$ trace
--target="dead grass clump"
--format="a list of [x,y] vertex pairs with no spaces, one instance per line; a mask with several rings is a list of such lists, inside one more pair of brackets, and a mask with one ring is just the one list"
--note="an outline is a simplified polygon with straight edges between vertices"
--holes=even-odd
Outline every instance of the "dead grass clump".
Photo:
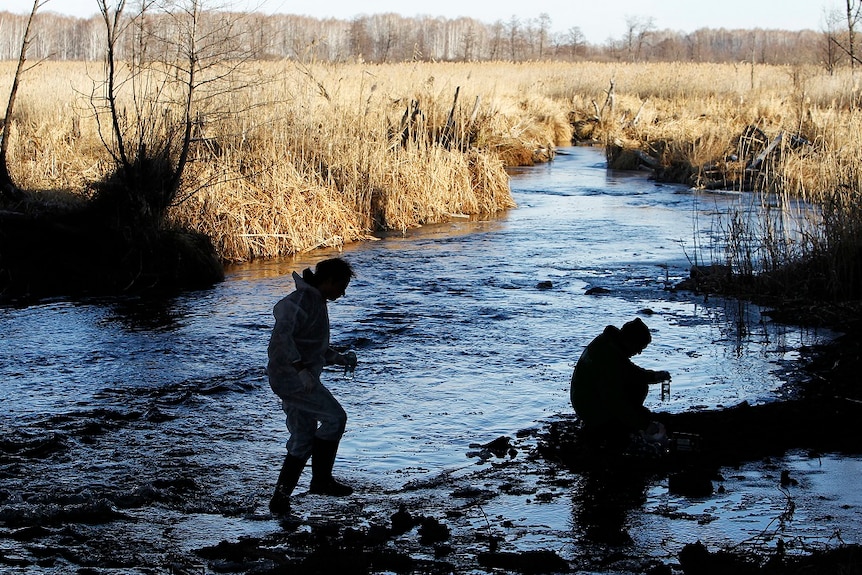
[[[535,147],[552,145],[559,132],[565,138],[564,112],[549,101],[496,114],[500,102],[495,81],[488,83],[471,67],[423,65],[301,65],[291,62],[256,63],[253,73],[262,79],[240,92],[225,92],[208,101],[209,110],[246,110],[242,113],[201,115],[192,162],[187,170],[177,204],[169,212],[172,224],[208,234],[226,261],[286,255],[324,246],[336,246],[368,237],[377,230],[401,230],[466,214],[494,213],[512,206],[505,165],[497,151],[499,141],[533,154]],[[24,189],[69,189],[89,199],[91,183],[104,178],[111,163],[100,140],[87,95],[93,82],[83,64],[47,62],[34,70],[19,94],[20,109],[14,121],[9,163],[14,180]],[[419,107],[413,134],[401,139],[402,120],[412,101]],[[491,123],[500,120],[518,128],[496,135]],[[0,63],[0,86],[13,70]],[[549,122],[552,126],[530,126],[536,121]]]
[[483,118],[477,139],[482,146],[494,150],[508,166],[531,165],[545,159],[548,150],[552,150],[561,145],[571,145],[574,131],[573,124],[569,121],[568,110],[559,102],[531,93],[514,98],[510,97],[500,99],[496,107],[488,111]]
[[[217,183],[192,195],[171,210],[170,216],[175,225],[188,229],[194,229],[210,237],[223,260],[234,262],[306,252],[319,247],[338,247],[364,237],[357,217],[333,191],[316,179],[310,180],[296,169],[291,161],[268,164],[259,168],[239,165],[238,161],[226,161],[216,175]],[[198,172],[197,177],[203,179],[212,176]]]
[[[849,70],[830,75],[812,67],[733,64],[533,63],[461,63],[335,64],[258,62],[250,73],[262,79],[245,90],[222,94],[218,107],[246,112],[219,116],[201,126],[201,143],[180,195],[184,200],[170,212],[175,222],[209,234],[228,261],[295,253],[319,246],[335,246],[372,235],[376,230],[402,230],[464,214],[494,213],[512,206],[504,167],[542,161],[555,146],[586,138],[637,152],[630,167],[642,167],[647,157],[661,177],[702,187],[723,186],[765,194],[755,203],[789,209],[798,198],[826,209],[767,216],[768,222],[727,230],[740,236],[726,242],[740,248],[738,260],[754,272],[841,245],[853,245],[856,232],[838,224],[860,218],[853,207],[860,196],[858,141],[862,126]],[[87,197],[89,183],[104,177],[106,161],[86,99],[92,82],[83,64],[46,62],[33,70],[22,85],[10,148],[10,171],[24,189],[76,189]],[[754,171],[749,163],[758,152],[742,144],[750,130],[760,131],[768,144],[783,136]],[[12,63],[0,63],[0,88],[8,84]]]

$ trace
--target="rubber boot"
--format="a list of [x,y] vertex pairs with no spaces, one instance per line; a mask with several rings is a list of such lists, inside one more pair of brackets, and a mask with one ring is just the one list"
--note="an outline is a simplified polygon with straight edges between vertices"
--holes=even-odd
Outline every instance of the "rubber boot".
[[308,459],[298,458],[288,454],[285,458],[283,465],[278,478],[274,493],[270,501],[269,506],[270,511],[274,514],[285,514],[290,512],[290,496],[295,488]]
[[309,493],[336,496],[347,496],[353,494],[353,489],[349,486],[340,483],[333,478],[332,471],[339,442],[324,440],[315,437],[312,452],[312,476]]

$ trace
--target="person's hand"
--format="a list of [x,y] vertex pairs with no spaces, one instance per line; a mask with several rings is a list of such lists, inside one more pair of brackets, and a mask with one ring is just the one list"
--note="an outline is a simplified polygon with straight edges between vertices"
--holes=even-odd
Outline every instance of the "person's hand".
[[655,372],[655,382],[669,381],[671,380],[671,376],[669,372],[667,371],[661,370],[663,371],[659,371]]
[[320,384],[319,378],[314,375],[309,369],[303,369],[298,372],[298,376],[302,384],[304,391],[307,393],[313,390],[316,386]]
[[358,361],[356,354],[352,351],[342,355],[342,363],[345,367],[345,374],[352,373],[355,369]]

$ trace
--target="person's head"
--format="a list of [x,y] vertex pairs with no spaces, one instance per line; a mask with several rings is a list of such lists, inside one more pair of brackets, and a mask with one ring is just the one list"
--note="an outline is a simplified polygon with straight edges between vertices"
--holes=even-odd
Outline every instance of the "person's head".
[[621,329],[621,335],[631,355],[635,355],[641,353],[651,341],[651,335],[649,329],[639,317],[625,323]]
[[343,296],[350,281],[355,275],[351,266],[348,262],[340,258],[333,258],[318,262],[313,273],[308,269],[303,275],[305,280],[319,290],[323,296],[328,300],[333,301]]

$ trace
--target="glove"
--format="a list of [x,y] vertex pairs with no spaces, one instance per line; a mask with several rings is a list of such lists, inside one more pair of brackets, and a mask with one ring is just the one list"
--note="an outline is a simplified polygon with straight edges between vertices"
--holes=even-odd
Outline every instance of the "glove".
[[656,382],[668,381],[671,380],[671,376],[669,372],[667,371],[658,371],[654,373],[655,381]]
[[319,378],[316,377],[309,369],[304,369],[298,372],[298,376],[302,384],[304,391],[307,393],[313,390],[316,386],[320,384]]
[[357,355],[351,351],[341,356],[342,361],[345,368],[345,375],[349,373],[353,373],[356,367],[357,363]]

